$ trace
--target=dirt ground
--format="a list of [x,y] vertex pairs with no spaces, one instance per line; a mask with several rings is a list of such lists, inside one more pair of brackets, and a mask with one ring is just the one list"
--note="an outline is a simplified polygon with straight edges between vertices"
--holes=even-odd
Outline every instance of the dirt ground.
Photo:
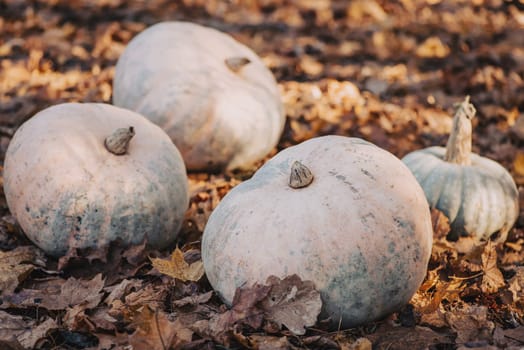
[[[433,253],[425,281],[408,306],[386,319],[357,329],[329,331],[320,322],[300,337],[263,319],[255,326],[245,320],[256,311],[246,306],[242,316],[229,317],[229,322],[214,322],[228,310],[213,293],[205,277],[185,281],[155,269],[150,258],[169,258],[173,250],[151,251],[142,246],[127,250],[115,245],[102,257],[99,251],[58,260],[44,255],[26,239],[7,208],[3,192],[0,201],[0,349],[15,349],[307,349],[524,349],[524,161],[524,2],[496,0],[398,0],[394,1],[282,0],[129,0],[55,0],[43,1],[0,0],[0,158],[3,162],[7,146],[15,130],[36,112],[62,102],[111,102],[114,66],[129,40],[148,26],[164,20],[190,20],[225,31],[254,50],[274,73],[281,89],[287,117],[285,130],[274,152],[318,135],[335,134],[364,138],[400,157],[415,149],[445,144],[450,130],[454,105],[469,95],[478,112],[474,121],[473,151],[500,163],[513,175],[521,194],[519,218],[506,243],[497,247],[490,243],[474,248],[469,241],[449,242],[445,239],[446,220],[439,212],[433,212],[435,235]],[[191,201],[178,243],[186,262],[199,262],[200,237],[210,212],[230,189],[250,176],[251,172],[218,174],[189,174]]]

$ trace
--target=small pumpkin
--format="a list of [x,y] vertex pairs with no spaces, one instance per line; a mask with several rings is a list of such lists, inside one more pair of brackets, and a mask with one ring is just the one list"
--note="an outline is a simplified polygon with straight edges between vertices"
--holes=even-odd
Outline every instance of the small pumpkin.
[[283,130],[285,117],[278,87],[272,74],[254,52],[228,35],[215,29],[188,22],[163,22],[149,27],[132,39],[117,62],[113,86],[113,104],[139,112],[147,117],[166,131],[181,152],[188,169],[194,171],[209,171],[226,169],[247,168],[267,155],[277,143]]
[[446,147],[435,146],[409,153],[402,160],[408,166],[423,188],[430,206],[443,212],[449,219],[451,230],[447,238],[455,240],[462,236],[470,236],[479,242],[490,238],[495,232],[498,236],[493,239],[501,242],[506,240],[509,231],[516,221],[519,212],[518,191],[513,178],[505,168],[495,161],[478,155],[471,152],[472,142],[472,120],[476,111],[468,96],[458,107],[454,116],[452,128]]
[[340,136],[325,136],[312,139],[281,151],[257,171],[252,178],[238,185],[227,194],[212,213],[203,233],[202,256],[205,270],[210,283],[227,304],[231,304],[236,287],[265,282],[269,275],[280,277],[296,274],[303,280],[313,281],[323,300],[322,318],[330,318],[334,326],[353,327],[381,318],[407,303],[422,282],[425,275],[432,245],[432,228],[429,208],[422,190],[408,168],[392,154],[364,140]]
[[8,206],[28,238],[50,255],[57,256],[64,255],[70,248],[101,248],[118,239],[127,245],[141,243],[145,238],[152,247],[164,248],[175,240],[188,204],[188,187],[185,167],[178,151],[169,138],[161,129],[137,113],[106,104],[90,103],[65,103],[42,110],[26,122],[17,130],[8,147],[4,167],[4,189]]

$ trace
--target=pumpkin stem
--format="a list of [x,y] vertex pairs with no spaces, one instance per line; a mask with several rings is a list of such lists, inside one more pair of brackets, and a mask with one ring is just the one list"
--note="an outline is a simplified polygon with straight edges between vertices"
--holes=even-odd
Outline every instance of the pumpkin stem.
[[298,161],[296,161],[292,164],[289,182],[289,187],[296,189],[306,187],[313,181],[314,177],[309,168],[308,169],[305,165]]
[[471,163],[470,157],[472,145],[472,119],[475,115],[476,111],[475,107],[470,102],[470,96],[467,96],[464,101],[458,104],[453,120],[452,128],[446,147],[446,153],[444,159],[445,161],[462,165],[470,165]]
[[127,128],[121,128],[117,129],[109,136],[105,140],[104,144],[107,150],[112,153],[116,155],[122,155],[126,153],[128,149],[130,141],[135,134],[134,128],[135,127],[131,126]]
[[228,58],[224,61],[226,65],[232,72],[237,73],[245,66],[251,62],[248,58],[239,56],[241,57],[232,57]]

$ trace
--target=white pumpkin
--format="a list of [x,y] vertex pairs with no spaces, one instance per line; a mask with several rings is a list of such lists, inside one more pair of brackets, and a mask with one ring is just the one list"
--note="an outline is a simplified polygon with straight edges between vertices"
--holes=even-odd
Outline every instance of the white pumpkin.
[[59,256],[64,254],[70,249],[104,247],[118,239],[125,245],[140,244],[145,238],[150,245],[162,249],[174,242],[188,205],[188,186],[185,168],[180,154],[167,135],[158,127],[137,113],[110,105],[90,103],[66,103],[48,108],[38,113],[22,125],[16,132],[8,147],[4,167],[4,190],[9,208],[25,233],[34,243],[50,255]]
[[210,283],[228,305],[232,301],[236,288],[264,282],[270,274],[282,277],[296,274],[304,280],[311,280],[321,293],[323,304],[322,318],[329,317],[334,326],[353,327],[381,318],[396,310],[409,301],[425,277],[432,244],[432,227],[429,209],[424,193],[407,167],[392,154],[364,140],[339,136],[326,136],[312,139],[281,151],[256,172],[253,177],[237,186],[227,194],[211,215],[203,233],[202,256],[206,273]]
[[165,22],[151,26],[132,39],[117,62],[113,88],[113,104],[139,112],[147,117],[166,131],[181,152],[188,169],[196,171],[246,168],[266,156],[277,143],[284,127],[285,117],[278,87],[272,74],[254,52],[228,35],[217,30],[189,22]]

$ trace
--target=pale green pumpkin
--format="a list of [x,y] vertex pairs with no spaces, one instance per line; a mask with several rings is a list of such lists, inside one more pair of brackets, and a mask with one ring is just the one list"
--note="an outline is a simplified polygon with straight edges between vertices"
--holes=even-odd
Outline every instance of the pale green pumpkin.
[[276,146],[284,127],[285,117],[278,86],[271,72],[253,51],[227,34],[214,29],[193,23],[172,21],[155,24],[142,32],[132,39],[117,62],[113,87],[113,104],[139,112],[164,129],[181,152],[188,170],[197,171],[209,171],[240,168],[247,168],[263,158]]
[[312,139],[282,151],[270,160],[249,179],[230,191],[212,213],[203,233],[202,256],[206,273],[210,283],[227,304],[231,303],[237,287],[265,282],[269,275],[283,277],[296,274],[303,280],[311,280],[320,292],[323,304],[321,319],[330,318],[333,328],[358,326],[381,318],[405,305],[416,291],[425,276],[432,245],[432,229],[429,208],[421,188],[407,167],[392,154],[364,140],[340,136],[325,136]]
[[466,99],[458,108],[454,117],[452,130],[446,148],[437,146],[415,151],[406,155],[402,160],[408,166],[419,182],[424,191],[430,206],[443,212],[449,219],[451,231],[448,237],[454,240],[461,236],[470,236],[479,241],[488,239],[495,233],[498,234],[492,238],[498,241],[505,241],[509,231],[516,221],[519,212],[518,201],[518,191],[511,175],[505,168],[495,161],[478,155],[471,152],[472,134],[472,125],[471,120],[475,114],[475,107]]
[[137,113],[110,105],[95,103],[65,103],[42,110],[22,125],[16,132],[8,147],[4,167],[4,190],[9,208],[30,240],[50,255],[57,256],[63,255],[71,249],[102,248],[117,240],[126,245],[140,244],[144,241],[157,248],[164,248],[173,243],[176,238],[188,205],[188,187],[185,167],[180,154],[167,135],[158,127]]

